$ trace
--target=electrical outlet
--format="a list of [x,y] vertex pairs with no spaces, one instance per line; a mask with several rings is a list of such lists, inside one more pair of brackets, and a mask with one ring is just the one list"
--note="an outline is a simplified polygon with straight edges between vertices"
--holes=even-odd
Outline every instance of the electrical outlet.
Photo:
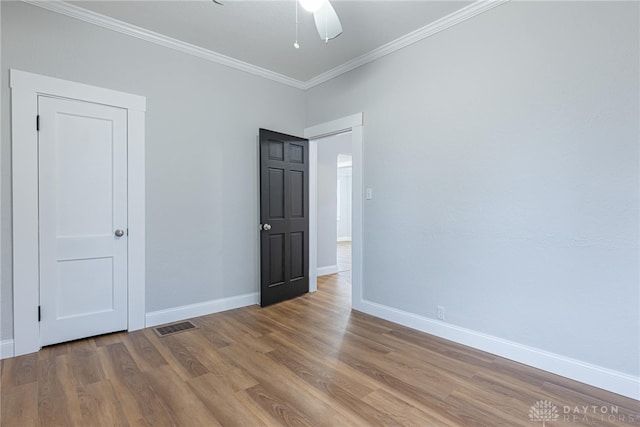
[[442,306],[438,305],[437,308],[437,319],[442,320],[446,319],[445,318],[445,308]]

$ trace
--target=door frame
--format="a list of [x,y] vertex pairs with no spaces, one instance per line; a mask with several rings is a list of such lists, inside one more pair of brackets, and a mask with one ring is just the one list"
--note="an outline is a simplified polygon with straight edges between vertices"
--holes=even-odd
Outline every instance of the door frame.
[[35,352],[40,349],[39,321],[37,317],[39,301],[38,176],[38,134],[36,128],[36,117],[38,113],[38,96],[49,96],[107,105],[127,109],[127,163],[128,179],[127,183],[128,251],[127,259],[128,263],[128,331],[145,328],[145,121],[146,97],[12,69],[10,73],[11,104],[13,248],[13,312],[14,356]]
[[317,292],[317,174],[318,148],[319,140],[326,137],[351,131],[352,153],[352,303],[352,308],[360,310],[362,306],[363,272],[363,196],[364,192],[363,179],[364,160],[363,155],[363,112],[355,114],[313,126],[305,128],[303,136],[309,140],[309,171],[310,179],[309,198],[309,292]]

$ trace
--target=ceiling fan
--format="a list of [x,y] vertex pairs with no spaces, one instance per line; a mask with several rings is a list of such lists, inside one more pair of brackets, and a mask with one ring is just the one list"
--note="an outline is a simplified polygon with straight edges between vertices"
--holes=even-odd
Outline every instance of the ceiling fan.
[[[297,6],[299,2],[302,7],[313,14],[316,27],[320,38],[326,42],[339,36],[342,32],[342,26],[337,14],[334,9],[329,0],[296,0],[296,34],[297,32]],[[211,0],[218,5],[223,5],[223,0]],[[293,45],[298,49],[297,34],[296,35],[296,41]]]

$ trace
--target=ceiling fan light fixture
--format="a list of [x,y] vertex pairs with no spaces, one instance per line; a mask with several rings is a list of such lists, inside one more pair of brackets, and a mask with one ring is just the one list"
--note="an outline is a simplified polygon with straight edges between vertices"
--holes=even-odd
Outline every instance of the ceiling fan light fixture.
[[300,3],[304,9],[312,13],[317,11],[322,7],[326,0],[299,0]]

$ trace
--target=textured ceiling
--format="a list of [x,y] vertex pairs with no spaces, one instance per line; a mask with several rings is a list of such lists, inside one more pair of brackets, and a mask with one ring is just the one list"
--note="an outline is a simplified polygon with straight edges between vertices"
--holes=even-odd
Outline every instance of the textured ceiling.
[[332,0],[332,4],[341,20],[344,31],[342,35],[326,44],[319,38],[311,14],[299,7],[299,37],[300,49],[292,48],[295,37],[295,1],[227,1],[224,6],[219,6],[208,0],[198,1],[138,1],[75,1],[69,3],[112,18],[255,65],[303,82],[356,58],[460,9],[471,3],[462,1],[349,1]]

